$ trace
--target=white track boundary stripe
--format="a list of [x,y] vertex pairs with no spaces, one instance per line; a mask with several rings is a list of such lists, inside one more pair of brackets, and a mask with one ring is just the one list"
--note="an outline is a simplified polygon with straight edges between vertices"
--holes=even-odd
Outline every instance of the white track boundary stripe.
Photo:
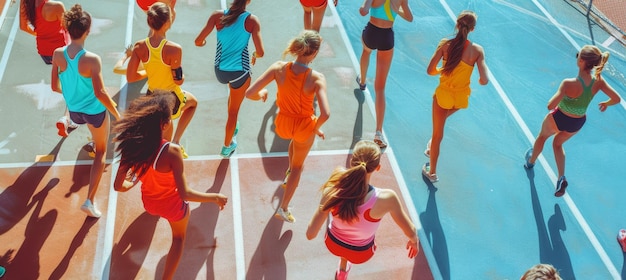
[[[8,10],[12,2],[13,1],[10,0],[6,1],[1,14],[0,15],[0,29],[1,29],[4,23],[6,16],[8,12]],[[18,7],[18,15],[19,13],[20,7]]]
[[[442,279],[442,277],[431,247],[423,245],[428,239],[424,231],[418,216],[417,211],[413,202],[409,191],[396,159],[391,144],[386,149],[385,153],[388,157],[393,172],[397,179],[398,187],[402,194],[403,199],[408,210],[410,216],[416,227],[417,233],[422,245],[422,249],[434,279]],[[333,17],[342,38],[347,51],[351,59],[353,65],[353,69],[358,72],[360,68],[360,63],[357,59],[356,55],[348,37],[346,31],[334,5],[328,5],[333,15]],[[375,116],[375,106],[368,89],[363,92],[372,116]],[[386,135],[383,130],[383,135]]]
[[233,158],[229,160],[231,170],[232,196],[230,199],[233,211],[234,241],[235,247],[236,269],[237,279],[244,280],[246,275],[245,258],[243,228],[242,211],[241,196],[239,174],[238,158]]
[[[614,278],[619,279],[620,277],[615,267],[604,250],[600,245],[597,239],[591,230],[586,221],[567,192],[563,197],[570,210],[592,244],[594,248],[609,271]],[[509,110],[529,141],[531,145],[534,143],[535,139],[527,126],[501,86],[491,71],[488,72],[489,78],[504,103]],[[538,7],[565,36],[574,46],[577,46],[569,34],[562,29],[554,19],[540,4],[533,0],[533,1]],[[544,155],[540,155],[539,160],[552,182],[556,182],[557,179],[554,171],[549,165],[543,156]],[[449,7],[445,0],[440,0],[441,4],[449,10]],[[456,20],[456,16],[450,16],[454,23]]]
[[[8,39],[6,43],[2,58],[0,61],[0,82],[2,81],[8,62],[9,57],[14,43],[18,28],[19,24],[19,9],[17,9],[18,11],[14,19]],[[8,3],[12,0],[7,0]]]
[[[112,253],[116,215],[117,211],[116,212],[118,198],[118,194],[114,189],[114,182],[119,166],[119,161],[114,159],[111,165],[111,175],[107,210],[103,241],[102,251],[101,259],[100,257],[101,266],[98,271],[100,276],[101,274],[103,279],[110,279],[110,269]],[[124,51],[127,45],[131,44],[132,36],[133,20],[135,0],[128,0],[126,32],[125,38]],[[118,101],[118,110],[126,108],[127,88],[125,74],[120,79],[120,95]],[[94,264],[98,262],[97,256]]]

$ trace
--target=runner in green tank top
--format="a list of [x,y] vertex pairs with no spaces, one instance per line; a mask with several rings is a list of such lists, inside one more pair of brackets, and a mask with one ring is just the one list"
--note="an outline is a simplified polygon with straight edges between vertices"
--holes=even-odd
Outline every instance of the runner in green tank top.
[[599,103],[599,111],[604,112],[608,106],[620,103],[621,99],[618,93],[602,78],[601,74],[609,56],[608,52],[602,53],[597,46],[585,45],[576,56],[578,69],[578,78],[569,78],[563,80],[555,95],[550,99],[547,106],[550,111],[544,119],[541,130],[532,148],[528,149],[525,155],[526,162],[524,166],[528,169],[533,168],[537,158],[542,151],[547,138],[554,135],[553,144],[554,155],[558,171],[558,180],[556,184],[555,196],[559,197],[565,194],[568,183],[565,177],[565,156],[563,148],[563,144],[580,130],[586,121],[586,110],[592,99],[598,91],[604,92],[610,99]]

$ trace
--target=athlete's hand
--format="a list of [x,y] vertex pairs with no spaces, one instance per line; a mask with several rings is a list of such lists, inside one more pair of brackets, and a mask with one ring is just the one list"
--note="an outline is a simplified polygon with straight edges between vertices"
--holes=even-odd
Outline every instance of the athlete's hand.
[[406,248],[408,251],[408,257],[410,258],[414,258],[417,254],[419,251],[419,240],[416,242],[412,242],[410,239],[407,243]]
[[228,197],[220,193],[217,193],[215,199],[216,199],[215,203],[219,206],[220,210],[223,210],[228,201]]
[[318,129],[317,129],[315,133],[316,133],[316,135],[324,140],[325,140],[325,135],[323,131]]
[[602,113],[603,112],[607,109],[608,106],[606,101],[604,102],[600,102],[599,105],[599,109]]
[[262,101],[265,102],[266,102],[266,101],[268,97],[268,90],[265,88],[259,91],[259,95]]

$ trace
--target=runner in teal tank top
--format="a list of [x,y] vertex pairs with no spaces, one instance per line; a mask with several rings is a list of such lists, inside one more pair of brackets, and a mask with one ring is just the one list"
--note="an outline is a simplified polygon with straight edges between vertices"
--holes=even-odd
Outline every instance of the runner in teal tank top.
[[88,216],[99,218],[101,213],[97,208],[95,202],[95,196],[105,165],[105,158],[109,136],[110,128],[109,112],[117,119],[121,118],[116,106],[117,106],[105,89],[101,72],[102,67],[100,57],[95,54],[84,50],[84,43],[89,33],[92,17],[77,4],[64,14],[64,22],[72,41],[67,47],[58,48],[53,52],[51,83],[52,90],[64,94],[72,121],[78,124],[86,124],[94,142],[95,154],[93,164],[91,168],[87,198],[81,208]]
[[[238,114],[239,110],[251,81],[251,65],[255,64],[257,58],[263,57],[264,49],[261,36],[259,19],[245,9],[250,0],[234,0],[229,8],[225,10],[217,10],[212,13],[204,27],[195,40],[196,46],[203,47],[206,43],[206,38],[215,28],[217,32],[217,43],[214,64],[214,68],[217,80],[221,83],[229,85],[228,115],[225,127],[224,141],[220,153],[221,157],[228,158],[233,154],[237,147],[236,136],[238,132]],[[248,48],[248,42],[251,37],[256,49],[250,54]]]
[[557,91],[549,101],[547,106],[550,111],[544,119],[541,130],[532,148],[528,149],[525,155],[525,168],[529,169],[533,168],[537,158],[543,149],[545,142],[550,136],[554,135],[553,144],[554,155],[558,171],[558,178],[555,190],[555,197],[563,196],[568,185],[565,175],[565,156],[563,148],[563,144],[579,131],[586,121],[586,111],[592,99],[599,90],[605,93],[610,99],[599,103],[599,111],[604,112],[607,107],[621,102],[621,96],[602,78],[601,74],[609,56],[608,52],[602,53],[598,47],[586,45],[576,54],[578,71],[578,78],[570,78],[563,80]]

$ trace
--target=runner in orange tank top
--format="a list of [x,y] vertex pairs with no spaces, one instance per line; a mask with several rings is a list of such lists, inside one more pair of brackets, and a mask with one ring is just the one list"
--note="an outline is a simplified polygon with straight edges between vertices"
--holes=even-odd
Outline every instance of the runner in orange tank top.
[[[316,31],[306,30],[291,41],[283,55],[290,54],[297,58],[292,62],[279,61],[270,66],[246,91],[246,97],[255,100],[267,101],[268,92],[265,88],[271,81],[275,80],[278,87],[277,102],[279,112],[275,122],[277,134],[282,138],[291,140],[288,149],[289,165],[283,185],[285,189],[281,203],[277,210],[276,216],[292,224],[295,220],[288,207],[298,185],[304,162],[310,150],[316,135],[324,139],[325,135],[320,129],[330,115],[330,111],[326,93],[326,80],[322,74],[309,68],[308,64],[312,62],[318,53],[322,39]],[[320,115],[316,117],[313,104],[316,97],[320,111]]]

